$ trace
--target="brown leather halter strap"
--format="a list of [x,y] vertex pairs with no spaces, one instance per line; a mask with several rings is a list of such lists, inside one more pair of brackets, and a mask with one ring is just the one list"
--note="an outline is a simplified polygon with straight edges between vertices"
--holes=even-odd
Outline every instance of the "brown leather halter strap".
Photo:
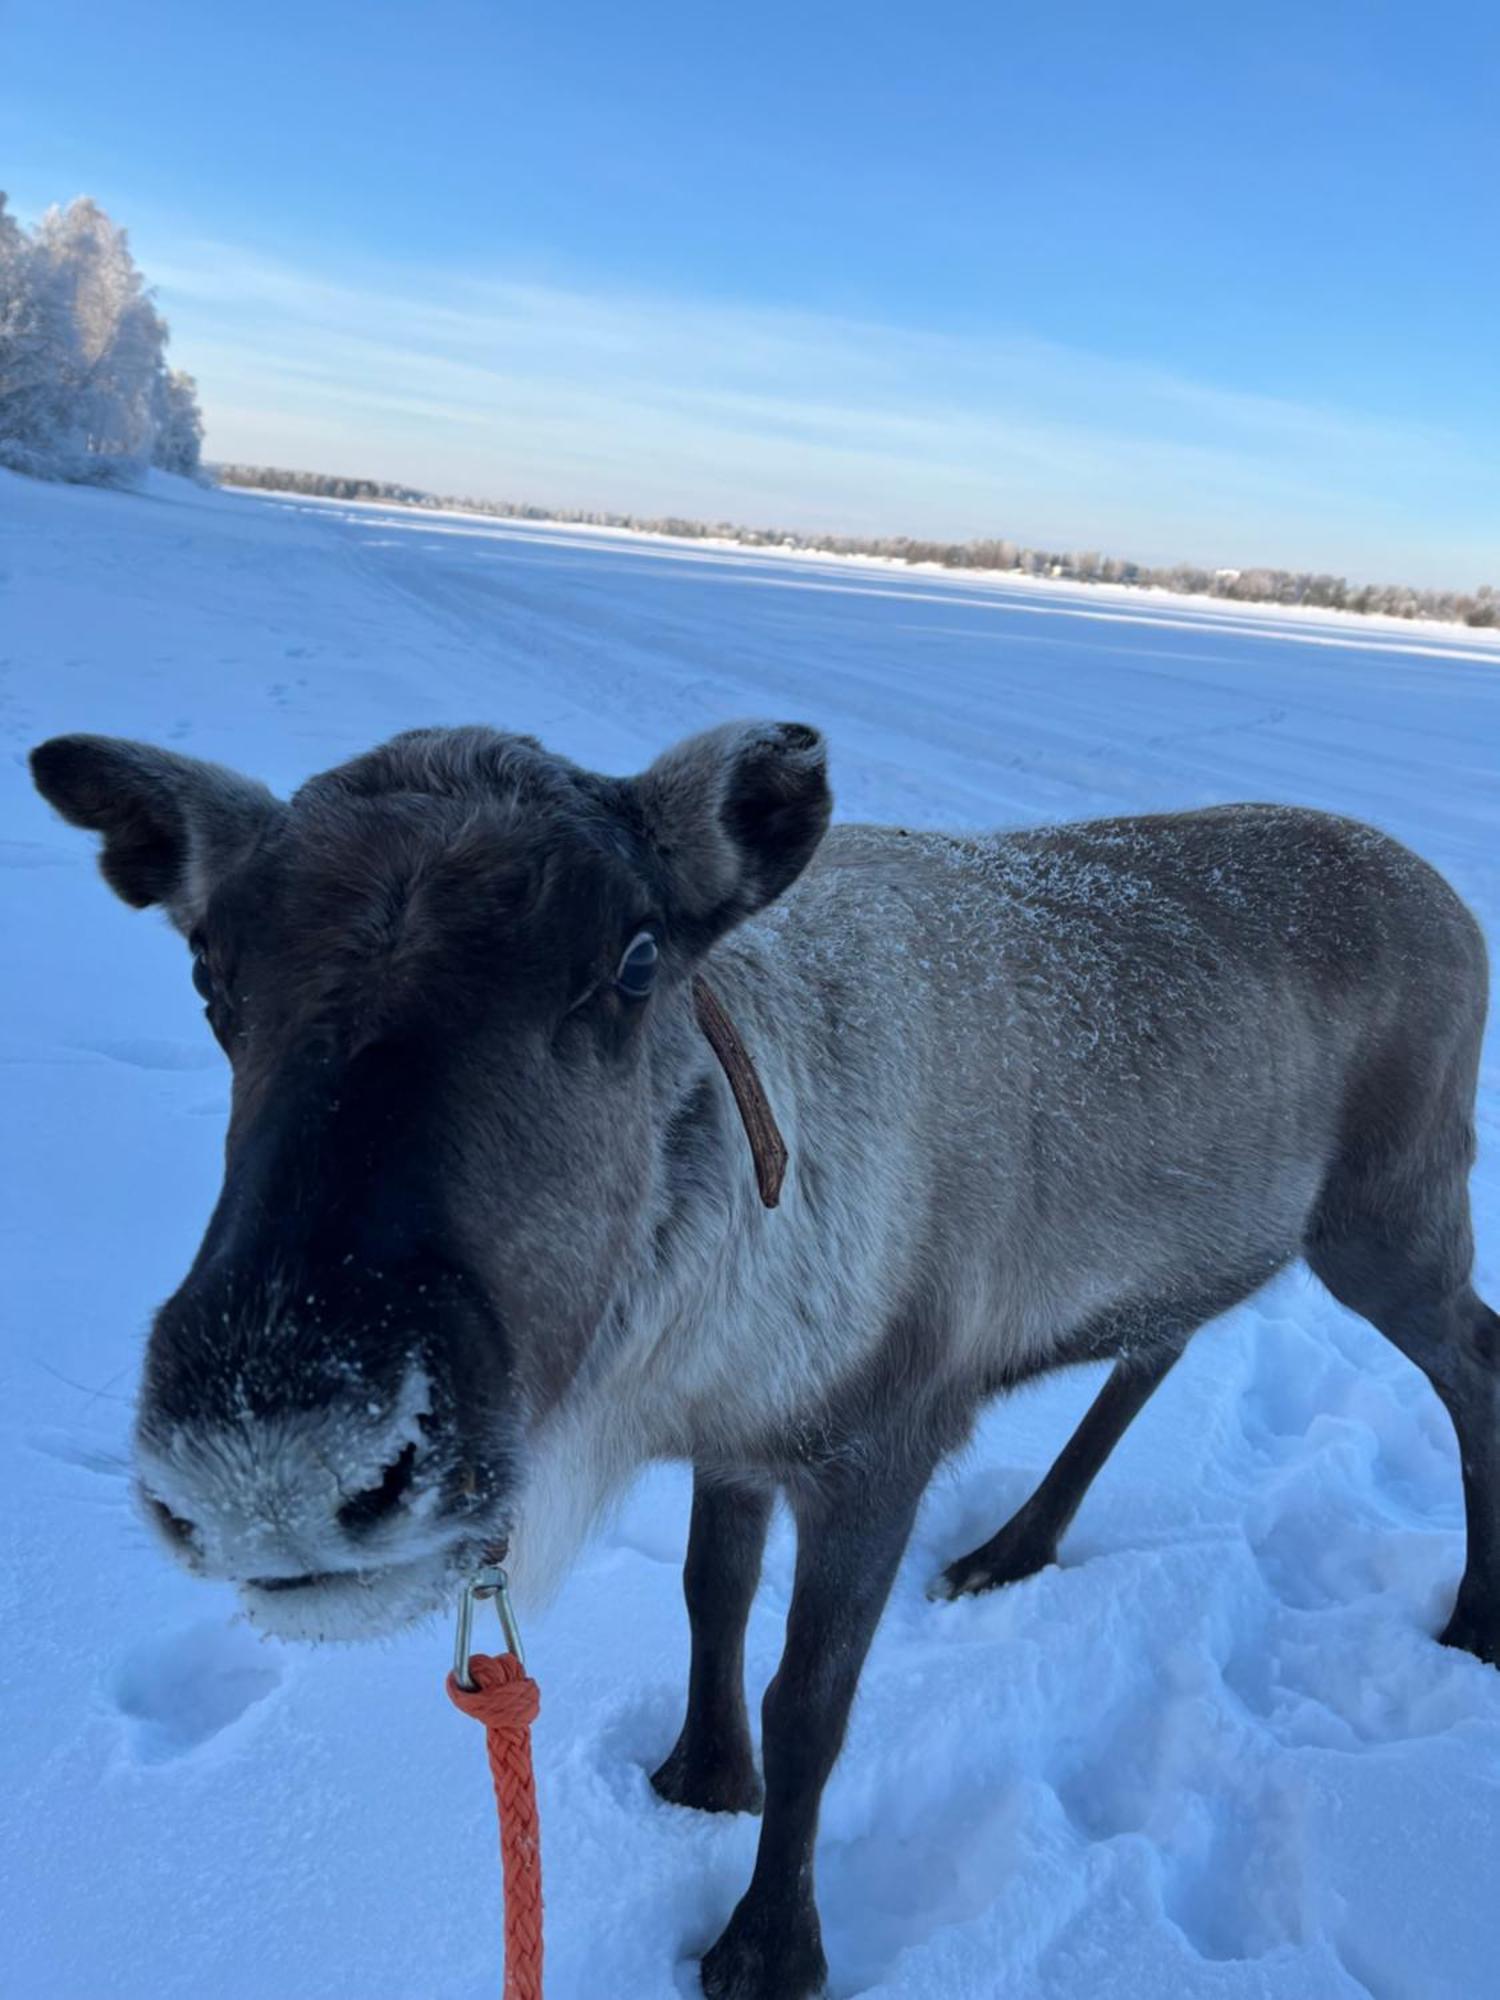
[[750,1145],[761,1202],[769,1209],[778,1205],[788,1160],[788,1152],[752,1058],[729,1015],[703,976],[695,975],[692,987],[696,1018],[730,1085]]

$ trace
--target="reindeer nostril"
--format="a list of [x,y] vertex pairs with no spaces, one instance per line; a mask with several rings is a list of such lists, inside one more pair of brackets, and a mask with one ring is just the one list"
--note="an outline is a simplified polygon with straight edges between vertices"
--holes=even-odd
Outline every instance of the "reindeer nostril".
[[186,1548],[191,1546],[195,1531],[192,1523],[174,1513],[165,1503],[154,1495],[148,1493],[144,1496],[152,1517],[167,1539],[177,1547]]
[[385,1471],[378,1484],[354,1496],[339,1509],[338,1519],[341,1526],[352,1533],[372,1528],[397,1508],[411,1487],[417,1453],[416,1443],[409,1443]]

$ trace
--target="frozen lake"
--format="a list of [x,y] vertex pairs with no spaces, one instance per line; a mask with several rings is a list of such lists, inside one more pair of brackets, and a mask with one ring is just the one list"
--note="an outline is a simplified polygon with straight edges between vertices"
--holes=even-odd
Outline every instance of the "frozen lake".
[[[1500,641],[1478,634],[899,570],[383,508],[199,493],[162,480],[143,498],[0,479],[0,859],[7,972],[0,1004],[6,1083],[4,1424],[7,1650],[1,1914],[9,1991],[28,1996],[478,2000],[498,1989],[498,1874],[482,1749],[441,1692],[451,1635],[435,1626],[368,1651],[294,1651],[258,1641],[228,1595],[171,1571],[131,1512],[124,1470],[132,1380],[149,1311],[182,1275],[215,1192],[228,1085],[175,937],[102,890],[88,848],[29,791],[24,749],[63,728],[130,734],[245,767],[280,788],[414,723],[481,721],[530,731],[585,764],[635,770],[673,739],[736,714],[806,719],[828,731],[840,816],[978,827],[1250,798],[1302,801],[1376,821],[1441,867],[1500,939]],[[972,1450],[935,1484],[871,1657],[845,1756],[828,1790],[818,1876],[835,1992],[953,2000],[1479,2000],[1500,1964],[1500,1675],[1435,1645],[1463,1559],[1456,1449],[1444,1413],[1416,1373],[1298,1272],[1204,1333],[1131,1432],[1082,1509],[1058,1568],[993,1598],[933,1607],[926,1577],[997,1524],[1043,1472],[1099,1380],[1087,1370],[995,1407]],[[674,1737],[685,1682],[686,1629],[677,1587],[689,1478],[671,1467],[646,1477],[527,1638],[545,1702],[537,1737],[549,1903],[549,2000],[663,2000],[697,1991],[690,1958],[713,1939],[748,1874],[755,1824],[701,1819],[657,1803],[645,1777]],[[1475,1190],[1481,1288],[1500,1294],[1500,1076],[1491,1032]],[[790,1579],[791,1538],[779,1530],[749,1634],[752,1707],[774,1664]]]

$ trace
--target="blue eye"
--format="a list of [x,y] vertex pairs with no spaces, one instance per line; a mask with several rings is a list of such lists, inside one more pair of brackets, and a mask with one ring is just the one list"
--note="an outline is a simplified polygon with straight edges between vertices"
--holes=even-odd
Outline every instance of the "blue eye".
[[642,931],[635,936],[625,950],[615,976],[616,989],[629,999],[644,999],[651,992],[655,979],[659,956],[656,940],[650,932]]

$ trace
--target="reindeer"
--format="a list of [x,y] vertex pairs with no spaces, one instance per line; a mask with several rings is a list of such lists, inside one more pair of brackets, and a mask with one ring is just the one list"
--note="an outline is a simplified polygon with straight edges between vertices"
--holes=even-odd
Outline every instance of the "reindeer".
[[[201,1576],[232,1579],[261,1626],[290,1638],[374,1634],[449,1602],[482,1553],[507,1544],[518,1583],[543,1589],[630,1474],[651,1459],[691,1460],[695,1483],[684,1579],[693,1650],[685,1722],[653,1784],[680,1806],[765,1813],[752,1881],[701,1969],[714,2000],[802,2000],[826,1977],[812,1881],[816,1819],[863,1663],[927,1482],[986,1400],[1044,1371],[1108,1359],[1112,1373],[1050,1473],[1012,1521],[942,1572],[938,1596],[994,1589],[1045,1566],[1101,1464],[1193,1335],[1298,1257],[1426,1373],[1458,1432],[1467,1515],[1468,1561],[1443,1641],[1500,1666],[1500,1320],[1472,1291],[1468,1180],[1487,963],[1475,921],[1432,869],[1376,830],[1307,810],[1253,804],[979,837],[845,824],[832,831],[823,739],[805,725],[743,723],[693,738],[629,780],[590,774],[524,737],[477,728],[413,731],[310,781],[287,803],[231,771],[133,742],[65,735],[33,753],[35,783],[67,820],[102,835],[102,873],[127,903],[160,906],[190,945],[193,977],[234,1074],[223,1186],[194,1265],[152,1325],[135,1436],[140,1499],[170,1552]],[[775,1495],[794,1514],[799,1542],[784,1654],[764,1697],[762,1786],[743,1698],[743,1637]],[[729,1085],[702,1031],[695,981],[748,1044],[791,1153],[781,1205],[766,1209]]]

